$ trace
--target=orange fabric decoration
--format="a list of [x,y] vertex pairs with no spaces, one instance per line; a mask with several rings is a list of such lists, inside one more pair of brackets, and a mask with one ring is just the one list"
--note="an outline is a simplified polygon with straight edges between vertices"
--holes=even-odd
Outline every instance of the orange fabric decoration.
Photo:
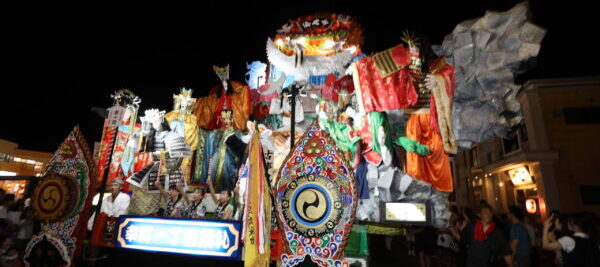
[[429,147],[430,152],[429,156],[421,156],[415,153],[407,153],[407,174],[432,185],[437,190],[443,192],[453,192],[453,183],[449,158],[445,151],[442,139],[439,133],[435,131],[431,128],[430,119],[430,114],[416,113],[411,114],[407,122],[406,137]]
[[218,98],[217,100],[216,90],[221,88],[218,86],[212,88],[208,95],[204,97],[199,97],[196,102],[193,111],[193,113],[196,117],[198,121],[198,127],[205,128],[212,122],[214,114],[217,108]]
[[219,98],[217,98],[217,90],[222,90],[222,86],[217,86],[213,87],[207,96],[198,98],[195,104],[193,112],[198,121],[198,127],[210,130],[221,128],[223,121],[220,119],[224,104],[229,109],[233,109],[233,125],[235,129],[243,131],[246,130],[246,123],[251,113],[250,92],[248,86],[236,81],[231,81],[231,84],[233,93],[223,95]]
[[233,93],[231,96],[231,103],[234,114],[234,120],[233,125],[235,129],[243,131],[247,129],[247,122],[252,111],[251,107],[250,94],[249,87],[239,82],[233,81],[232,80],[231,84],[233,88]]

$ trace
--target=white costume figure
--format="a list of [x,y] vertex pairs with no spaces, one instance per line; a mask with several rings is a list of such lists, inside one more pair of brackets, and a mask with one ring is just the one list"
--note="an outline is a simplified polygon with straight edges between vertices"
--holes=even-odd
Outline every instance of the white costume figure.
[[191,150],[185,141],[184,137],[170,130],[164,119],[164,111],[160,111],[156,109],[150,109],[145,111],[145,116],[141,117],[142,125],[142,129],[136,139],[140,137],[139,146],[137,142],[132,142],[135,151],[142,153],[152,153],[152,161],[140,170],[127,179],[127,182],[133,186],[129,188],[133,191],[130,213],[137,215],[147,215],[155,213],[160,208],[160,200],[159,189],[155,185],[155,181],[160,180],[162,188],[170,188],[168,187],[183,180],[183,174],[180,167],[183,158],[187,158],[191,156]]
[[[111,217],[118,217],[123,215],[127,215],[130,202],[130,197],[125,193],[121,192],[123,185],[123,180],[116,179],[111,182],[109,192],[105,193],[101,208],[100,213],[104,213]],[[93,226],[95,216],[95,212],[88,221],[87,229],[91,231]]]

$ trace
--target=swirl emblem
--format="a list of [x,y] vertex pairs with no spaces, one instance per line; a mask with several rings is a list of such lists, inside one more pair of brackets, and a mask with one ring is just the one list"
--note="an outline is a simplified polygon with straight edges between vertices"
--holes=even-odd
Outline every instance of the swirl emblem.
[[343,207],[340,202],[340,193],[337,188],[329,178],[311,174],[298,178],[285,190],[283,199],[281,206],[288,225],[290,227],[300,234],[306,237],[319,237],[334,230],[335,226],[339,223],[341,216]]

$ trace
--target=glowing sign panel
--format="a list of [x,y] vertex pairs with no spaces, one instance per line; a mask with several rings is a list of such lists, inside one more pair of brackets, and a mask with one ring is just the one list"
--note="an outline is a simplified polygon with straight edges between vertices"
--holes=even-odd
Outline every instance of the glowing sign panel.
[[534,183],[532,178],[529,172],[526,167],[521,167],[507,171],[515,187],[530,185]]
[[241,251],[240,240],[241,222],[219,221],[209,221],[140,217],[121,216],[119,220],[119,231],[116,246],[121,248],[150,251],[185,254],[199,256],[216,257],[231,260],[239,260]]
[[423,223],[428,223],[428,211],[426,203],[401,203],[389,202],[385,204],[385,221],[390,222],[398,222]]

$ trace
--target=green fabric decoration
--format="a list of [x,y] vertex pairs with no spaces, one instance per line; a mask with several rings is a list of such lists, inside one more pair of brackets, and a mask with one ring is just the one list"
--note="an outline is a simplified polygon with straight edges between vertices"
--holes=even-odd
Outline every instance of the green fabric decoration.
[[383,145],[379,143],[379,133],[378,129],[383,126],[386,134],[385,139],[385,144],[390,152],[392,151],[392,143],[390,127],[387,121],[387,117],[385,113],[381,112],[372,112],[368,114],[368,120],[373,141],[373,150],[381,155],[382,148],[381,150],[381,145]]
[[352,129],[349,125],[339,122],[331,121],[321,118],[320,122],[338,147],[342,151],[350,151],[354,154],[356,151],[356,145],[360,138],[356,137],[351,139],[349,133]]
[[354,257],[361,258],[369,255],[368,245],[367,226],[358,224],[354,224],[351,232],[349,236],[347,244],[345,248],[345,255],[348,257]]
[[429,147],[425,145],[423,145],[413,140],[406,137],[399,137],[393,142],[396,144],[404,148],[407,152],[416,153],[419,155],[424,156],[428,156],[429,154]]

